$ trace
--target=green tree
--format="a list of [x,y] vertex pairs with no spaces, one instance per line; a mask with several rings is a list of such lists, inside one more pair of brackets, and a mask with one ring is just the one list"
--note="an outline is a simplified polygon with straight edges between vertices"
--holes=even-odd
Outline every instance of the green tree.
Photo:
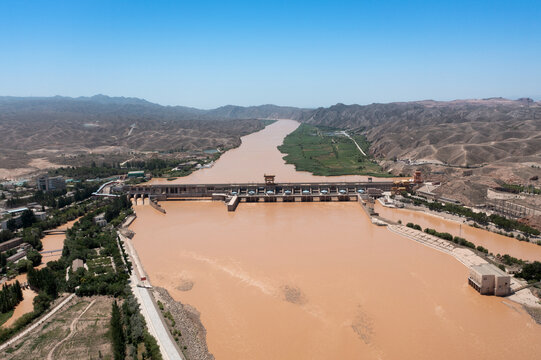
[[12,219],[8,220],[6,225],[8,230],[12,231],[12,232],[16,230],[18,228],[17,223],[15,219]]
[[19,273],[24,273],[28,271],[28,270],[32,268],[32,262],[28,260],[22,259],[18,261],[16,265],[16,268]]
[[33,266],[37,266],[41,264],[42,256],[38,251],[31,249],[33,250],[28,251],[27,254],[27,259],[31,261],[33,265]]
[[32,211],[27,209],[28,210],[23,211],[21,215],[21,220],[22,226],[23,228],[30,227],[35,221],[36,223],[36,219],[33,212]]
[[34,312],[39,313],[41,313],[48,309],[52,301],[52,298],[48,295],[46,293],[40,292],[33,300],[33,302]]
[[541,281],[541,262],[535,261],[535,262],[528,264],[524,265],[520,273],[516,275],[525,279],[525,280],[532,281],[532,280],[537,281]]
[[0,256],[0,267],[4,268],[7,264],[7,255],[5,253],[1,253]]
[[113,346],[113,354],[115,360],[124,360],[126,355],[126,346],[124,332],[122,325],[122,320],[120,310],[115,299],[112,305],[112,314],[110,323],[110,327]]

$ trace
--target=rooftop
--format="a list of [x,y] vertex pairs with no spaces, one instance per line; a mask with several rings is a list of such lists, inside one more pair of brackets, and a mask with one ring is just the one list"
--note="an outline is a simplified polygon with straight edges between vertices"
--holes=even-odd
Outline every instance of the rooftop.
[[483,275],[508,276],[510,276],[509,274],[501,270],[501,269],[494,265],[489,263],[483,263],[485,264],[476,265],[472,266],[472,269]]
[[18,208],[5,211],[9,214],[13,214],[25,211],[25,210],[29,210],[28,209],[27,207],[21,207],[23,208]]

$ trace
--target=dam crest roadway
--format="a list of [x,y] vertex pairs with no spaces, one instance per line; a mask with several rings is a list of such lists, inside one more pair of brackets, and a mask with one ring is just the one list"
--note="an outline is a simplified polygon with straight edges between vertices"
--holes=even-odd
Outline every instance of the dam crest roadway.
[[[211,198],[215,200],[222,200],[227,203],[229,211],[234,211],[239,202],[278,202],[345,201],[356,200],[360,197],[380,197],[384,191],[397,190],[396,182],[390,181],[379,181],[375,182],[370,178],[364,182],[346,182],[274,183],[274,175],[265,175],[265,182],[261,183],[202,184],[148,184],[124,187],[129,197],[136,200],[140,198],[144,201],[145,198],[158,201],[171,200],[183,200],[197,198]],[[406,187],[405,181],[400,183]]]

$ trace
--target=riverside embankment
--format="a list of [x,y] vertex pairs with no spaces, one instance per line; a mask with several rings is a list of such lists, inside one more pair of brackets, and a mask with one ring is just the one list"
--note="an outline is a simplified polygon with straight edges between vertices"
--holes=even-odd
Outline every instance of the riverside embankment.
[[[63,247],[63,243],[65,239],[65,234],[55,234],[51,235],[46,235],[41,239],[43,246],[42,251],[42,263],[35,268],[41,268],[45,267],[47,262],[57,260],[61,257],[61,251],[52,253],[47,252],[64,248]],[[25,288],[23,291],[23,299],[15,308],[13,314],[1,327],[9,327],[18,319],[23,315],[32,311],[33,311],[33,299],[37,296],[36,292],[29,288]],[[22,284],[27,283],[27,274],[25,273],[17,276],[11,280],[7,281],[7,285],[18,281]],[[74,220],[68,222],[52,230],[68,230],[78,219]]]
[[403,224],[410,222],[417,224],[424,228],[431,228],[436,229],[441,232],[447,232],[455,236],[463,237],[477,245],[483,246],[494,254],[507,254],[520,259],[532,261],[541,261],[541,246],[531,243],[522,241],[478,228],[476,228],[464,223],[462,218],[460,221],[448,219],[438,215],[427,212],[405,209],[387,208],[376,201],[375,209],[381,216],[390,220],[395,221],[401,220]]
[[[373,224],[357,202],[311,203],[276,203],[244,204],[234,212],[227,212],[223,203],[206,201],[190,202],[161,202],[165,215],[146,205],[136,205],[137,218],[130,228],[136,233],[133,243],[153,285],[165,288],[174,299],[197,309],[207,332],[208,349],[218,359],[358,359],[449,359],[508,358],[535,359],[541,355],[541,329],[519,305],[501,298],[481,296],[467,285],[468,269],[453,257]],[[179,182],[203,183],[235,181],[261,181],[262,173],[274,173],[279,181],[310,181],[316,178],[306,173],[296,173],[293,167],[284,164],[276,147],[287,133],[297,126],[295,122],[279,121],[262,131],[245,137],[241,147],[223,155],[213,168],[196,172]]]

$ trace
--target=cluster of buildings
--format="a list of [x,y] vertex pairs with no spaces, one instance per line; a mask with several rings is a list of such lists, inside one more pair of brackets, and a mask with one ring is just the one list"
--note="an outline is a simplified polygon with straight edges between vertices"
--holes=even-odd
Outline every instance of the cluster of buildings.
[[22,258],[26,256],[27,252],[31,249],[31,245],[27,243],[23,243],[23,239],[19,237],[18,238],[14,238],[10,240],[0,243],[0,253],[6,252],[11,250],[15,251],[5,260],[8,262],[16,262]]
[[[36,203],[28,203],[25,207],[21,207],[13,209],[8,209],[0,212],[0,229],[4,230],[8,229],[8,222],[14,221],[16,226],[21,226],[21,216],[24,211],[31,210],[38,221],[45,220],[47,216],[40,205]],[[44,175],[37,178],[36,183],[36,188],[44,192],[61,191],[66,189],[66,182],[64,178],[60,176],[52,177]]]
[[42,207],[36,203],[31,203],[26,207],[21,207],[19,208],[6,210],[0,213],[0,230],[8,230],[8,222],[14,221],[16,226],[19,227],[22,225],[22,219],[21,219],[23,211],[31,210],[33,213],[35,218],[39,221],[45,220],[47,216],[46,212],[42,211]]

